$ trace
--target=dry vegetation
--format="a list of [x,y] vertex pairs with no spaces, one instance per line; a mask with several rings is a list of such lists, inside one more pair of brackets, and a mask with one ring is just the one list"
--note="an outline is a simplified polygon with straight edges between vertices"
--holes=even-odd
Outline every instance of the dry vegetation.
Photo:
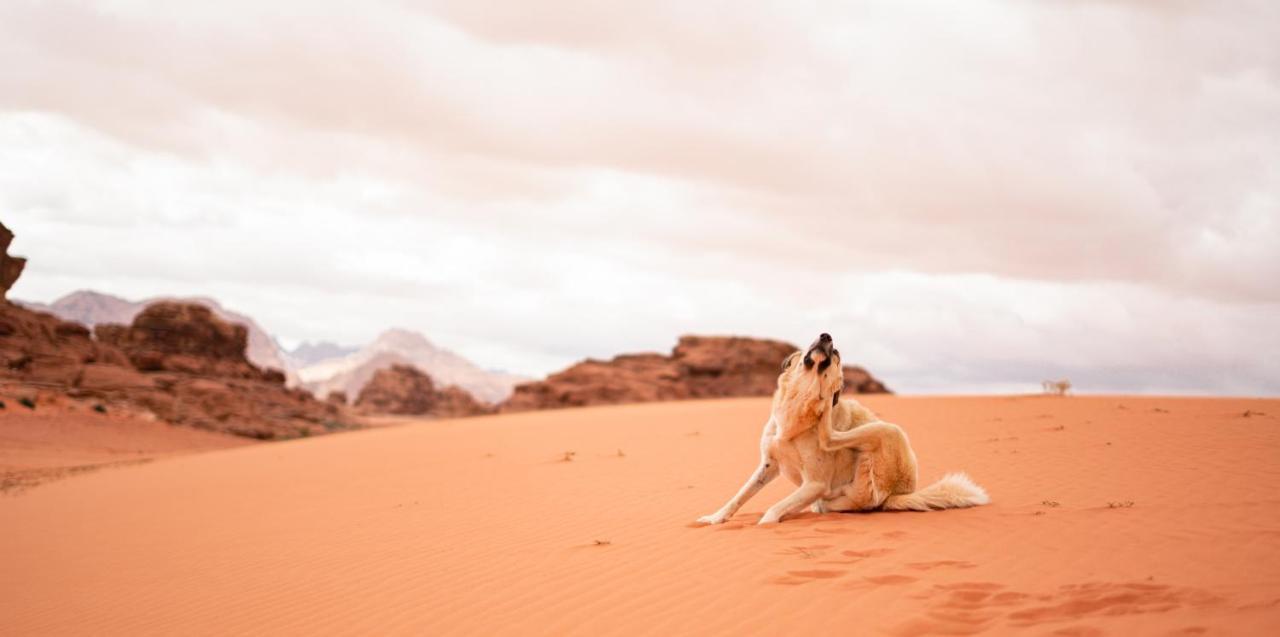
[[1046,380],[1042,381],[1042,385],[1043,393],[1050,395],[1065,396],[1070,390],[1072,386],[1071,382],[1067,379],[1059,380]]

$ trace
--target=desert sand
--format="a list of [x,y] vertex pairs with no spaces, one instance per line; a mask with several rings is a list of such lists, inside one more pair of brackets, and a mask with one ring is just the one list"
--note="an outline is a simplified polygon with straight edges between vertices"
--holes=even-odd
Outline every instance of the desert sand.
[[5,413],[0,413],[0,495],[22,491],[42,483],[111,467],[148,462],[158,458],[247,445],[254,442],[245,438],[173,425],[132,413],[100,413],[55,399],[56,403],[42,402],[36,410],[27,410],[11,397],[7,397]]
[[919,456],[922,482],[962,469],[990,491],[994,503],[975,509],[926,513],[806,514],[769,527],[753,526],[760,513],[792,485],[776,481],[722,527],[691,524],[731,495],[754,466],[758,433],[768,411],[769,399],[734,399],[588,408],[404,424],[326,437],[250,445],[93,472],[0,496],[0,634],[85,634],[838,634],[1260,635],[1280,632],[1280,405],[1278,400],[1097,397],[1005,397],[937,398],[869,396],[862,401],[907,428]]

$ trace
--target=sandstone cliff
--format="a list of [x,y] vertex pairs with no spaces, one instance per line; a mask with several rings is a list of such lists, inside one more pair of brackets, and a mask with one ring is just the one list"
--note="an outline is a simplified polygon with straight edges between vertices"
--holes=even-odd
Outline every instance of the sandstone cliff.
[[[785,357],[800,348],[785,342],[741,337],[682,336],[670,355],[651,353],[621,355],[607,361],[589,359],[539,381],[517,385],[513,394],[499,409],[504,412],[565,407],[698,398],[771,395],[774,390],[781,363]],[[861,367],[845,367],[846,391],[853,393],[887,393],[888,389]]]
[[461,417],[491,413],[493,409],[476,401],[469,393],[455,386],[437,389],[431,377],[416,368],[406,365],[395,365],[377,371],[365,385],[355,402],[356,408],[368,413],[405,415],[422,415],[446,418]]

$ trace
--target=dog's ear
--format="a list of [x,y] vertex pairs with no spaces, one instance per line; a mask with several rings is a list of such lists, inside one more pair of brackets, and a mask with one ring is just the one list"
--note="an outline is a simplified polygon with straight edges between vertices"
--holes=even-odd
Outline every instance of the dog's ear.
[[791,365],[800,352],[794,352],[784,359],[781,367],[781,371],[786,371]]

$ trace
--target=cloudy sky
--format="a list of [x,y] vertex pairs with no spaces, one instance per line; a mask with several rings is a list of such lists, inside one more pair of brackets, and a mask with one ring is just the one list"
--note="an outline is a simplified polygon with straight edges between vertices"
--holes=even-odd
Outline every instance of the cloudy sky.
[[584,357],[669,348],[680,333],[741,333],[803,342],[830,330],[844,353],[904,392],[1034,391],[1043,378],[1069,377],[1082,391],[1280,395],[1280,4],[1272,2],[627,2],[446,2],[329,3],[9,2],[0,5],[0,219],[18,234],[13,250],[31,261],[11,296],[45,302],[82,287],[129,297],[203,294],[253,316],[286,344],[317,338],[358,345],[391,325],[412,328],[486,366],[540,375]]

